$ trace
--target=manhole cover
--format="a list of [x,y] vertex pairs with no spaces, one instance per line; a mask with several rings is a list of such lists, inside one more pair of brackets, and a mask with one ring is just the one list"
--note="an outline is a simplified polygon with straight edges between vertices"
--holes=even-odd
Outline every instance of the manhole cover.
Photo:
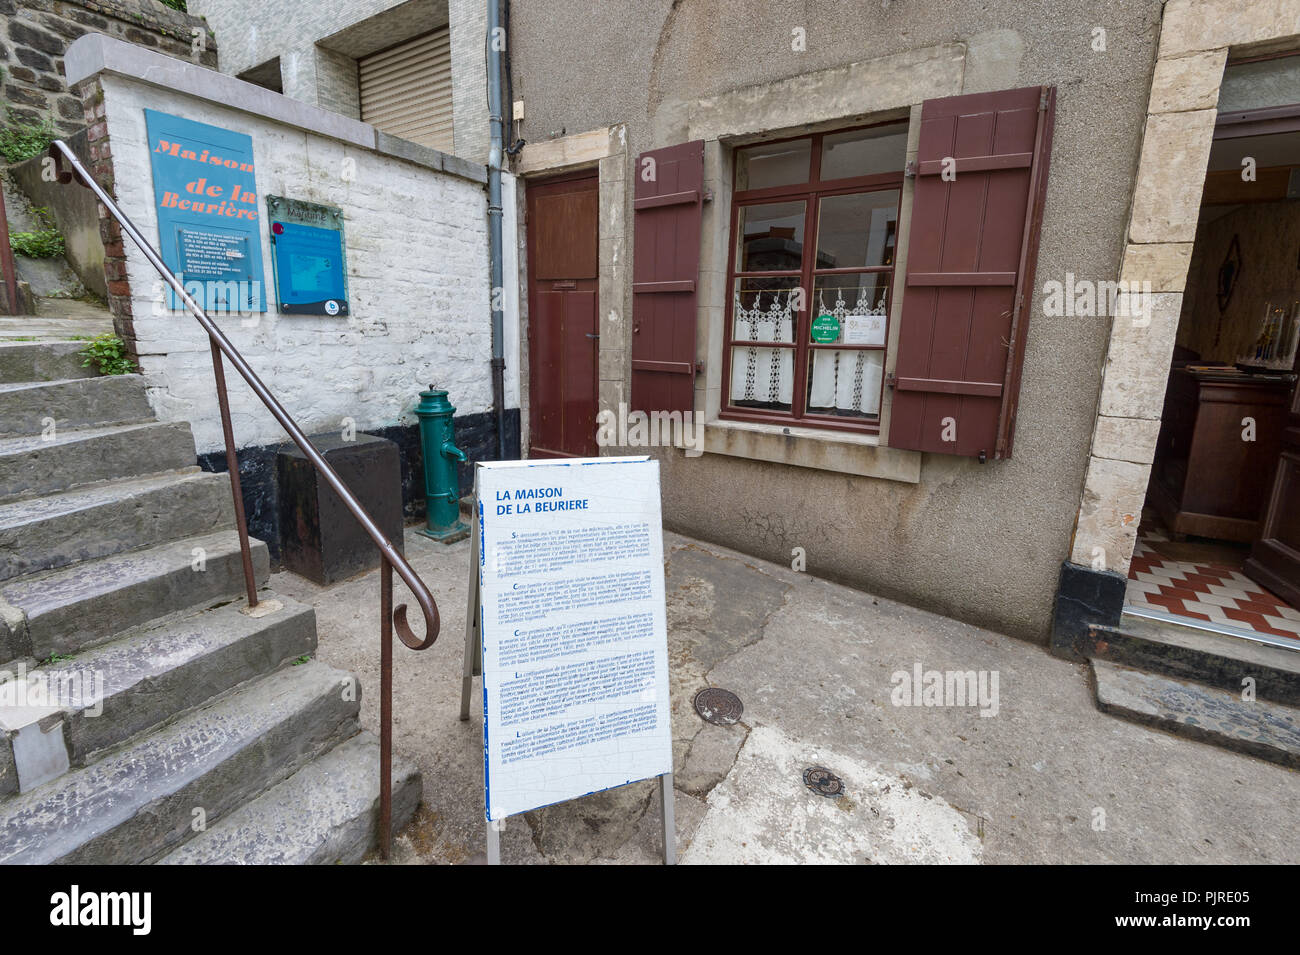
[[743,704],[737,695],[728,690],[717,688],[707,688],[697,693],[694,699],[694,707],[698,715],[707,722],[717,725],[730,725],[738,722],[743,711]]
[[826,797],[838,797],[844,794],[844,785],[842,780],[829,770],[823,767],[814,766],[805,770],[803,774],[804,784],[813,792]]

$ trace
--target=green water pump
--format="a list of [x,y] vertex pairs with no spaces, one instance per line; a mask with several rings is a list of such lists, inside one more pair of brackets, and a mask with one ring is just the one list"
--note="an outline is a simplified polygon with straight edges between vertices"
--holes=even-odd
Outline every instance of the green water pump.
[[424,464],[427,525],[418,532],[433,539],[449,543],[463,538],[468,532],[468,526],[459,519],[459,487],[456,464],[467,460],[465,453],[455,446],[453,416],[456,410],[448,400],[448,392],[431,386],[420,394],[420,401],[415,410],[419,421]]

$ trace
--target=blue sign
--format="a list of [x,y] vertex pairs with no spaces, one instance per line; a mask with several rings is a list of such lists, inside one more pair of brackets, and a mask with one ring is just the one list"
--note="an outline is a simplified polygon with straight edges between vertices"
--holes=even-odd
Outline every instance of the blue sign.
[[[260,219],[251,136],[148,109],[145,113],[150,152],[162,259],[179,277],[186,290],[205,310],[245,313],[266,312],[260,238]],[[169,308],[182,307],[174,294],[169,292]]]
[[271,195],[266,198],[270,223],[273,266],[280,312],[286,314],[308,314],[334,316],[348,316],[345,243],[342,229],[343,215],[339,208]]

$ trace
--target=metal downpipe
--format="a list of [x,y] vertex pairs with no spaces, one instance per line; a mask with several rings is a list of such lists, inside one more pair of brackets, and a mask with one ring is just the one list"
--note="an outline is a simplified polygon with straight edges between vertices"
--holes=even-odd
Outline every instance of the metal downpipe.
[[503,142],[502,77],[502,44],[499,39],[500,19],[499,0],[487,0],[487,20],[486,43],[490,146],[488,161],[488,207],[491,316],[491,365],[499,459],[506,459],[504,376],[504,321],[502,176]]

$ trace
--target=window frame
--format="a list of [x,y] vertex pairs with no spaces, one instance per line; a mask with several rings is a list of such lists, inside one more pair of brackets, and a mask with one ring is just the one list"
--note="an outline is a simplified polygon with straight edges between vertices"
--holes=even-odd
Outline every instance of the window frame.
[[[739,147],[733,152],[733,189],[739,166],[737,154],[746,147],[811,139],[810,168],[806,183],[733,191],[728,236],[721,391],[720,419],[872,434],[880,434],[881,413],[874,421],[807,412],[808,375],[812,354],[818,350],[846,350],[842,343],[820,344],[811,342],[811,317],[817,277],[840,275],[889,274],[885,289],[885,345],[875,346],[847,346],[847,350],[878,351],[886,361],[897,263],[901,248],[901,208],[905,172],[901,156],[898,171],[822,181],[823,140],[825,136],[895,125],[906,134],[909,120],[895,120],[770,140]],[[730,387],[733,355],[737,347],[753,347],[752,341],[735,339],[735,291],[737,279],[795,277],[805,291],[803,308],[795,315],[792,343],[761,343],[763,347],[793,351],[793,378],[790,411],[734,406]],[[892,265],[820,269],[816,267],[821,199],[837,196],[892,190],[898,190],[894,261]],[[739,218],[741,208],[778,202],[804,202],[804,247],[799,270],[738,271],[740,252]],[[885,376],[882,372],[880,406],[883,411]]]

